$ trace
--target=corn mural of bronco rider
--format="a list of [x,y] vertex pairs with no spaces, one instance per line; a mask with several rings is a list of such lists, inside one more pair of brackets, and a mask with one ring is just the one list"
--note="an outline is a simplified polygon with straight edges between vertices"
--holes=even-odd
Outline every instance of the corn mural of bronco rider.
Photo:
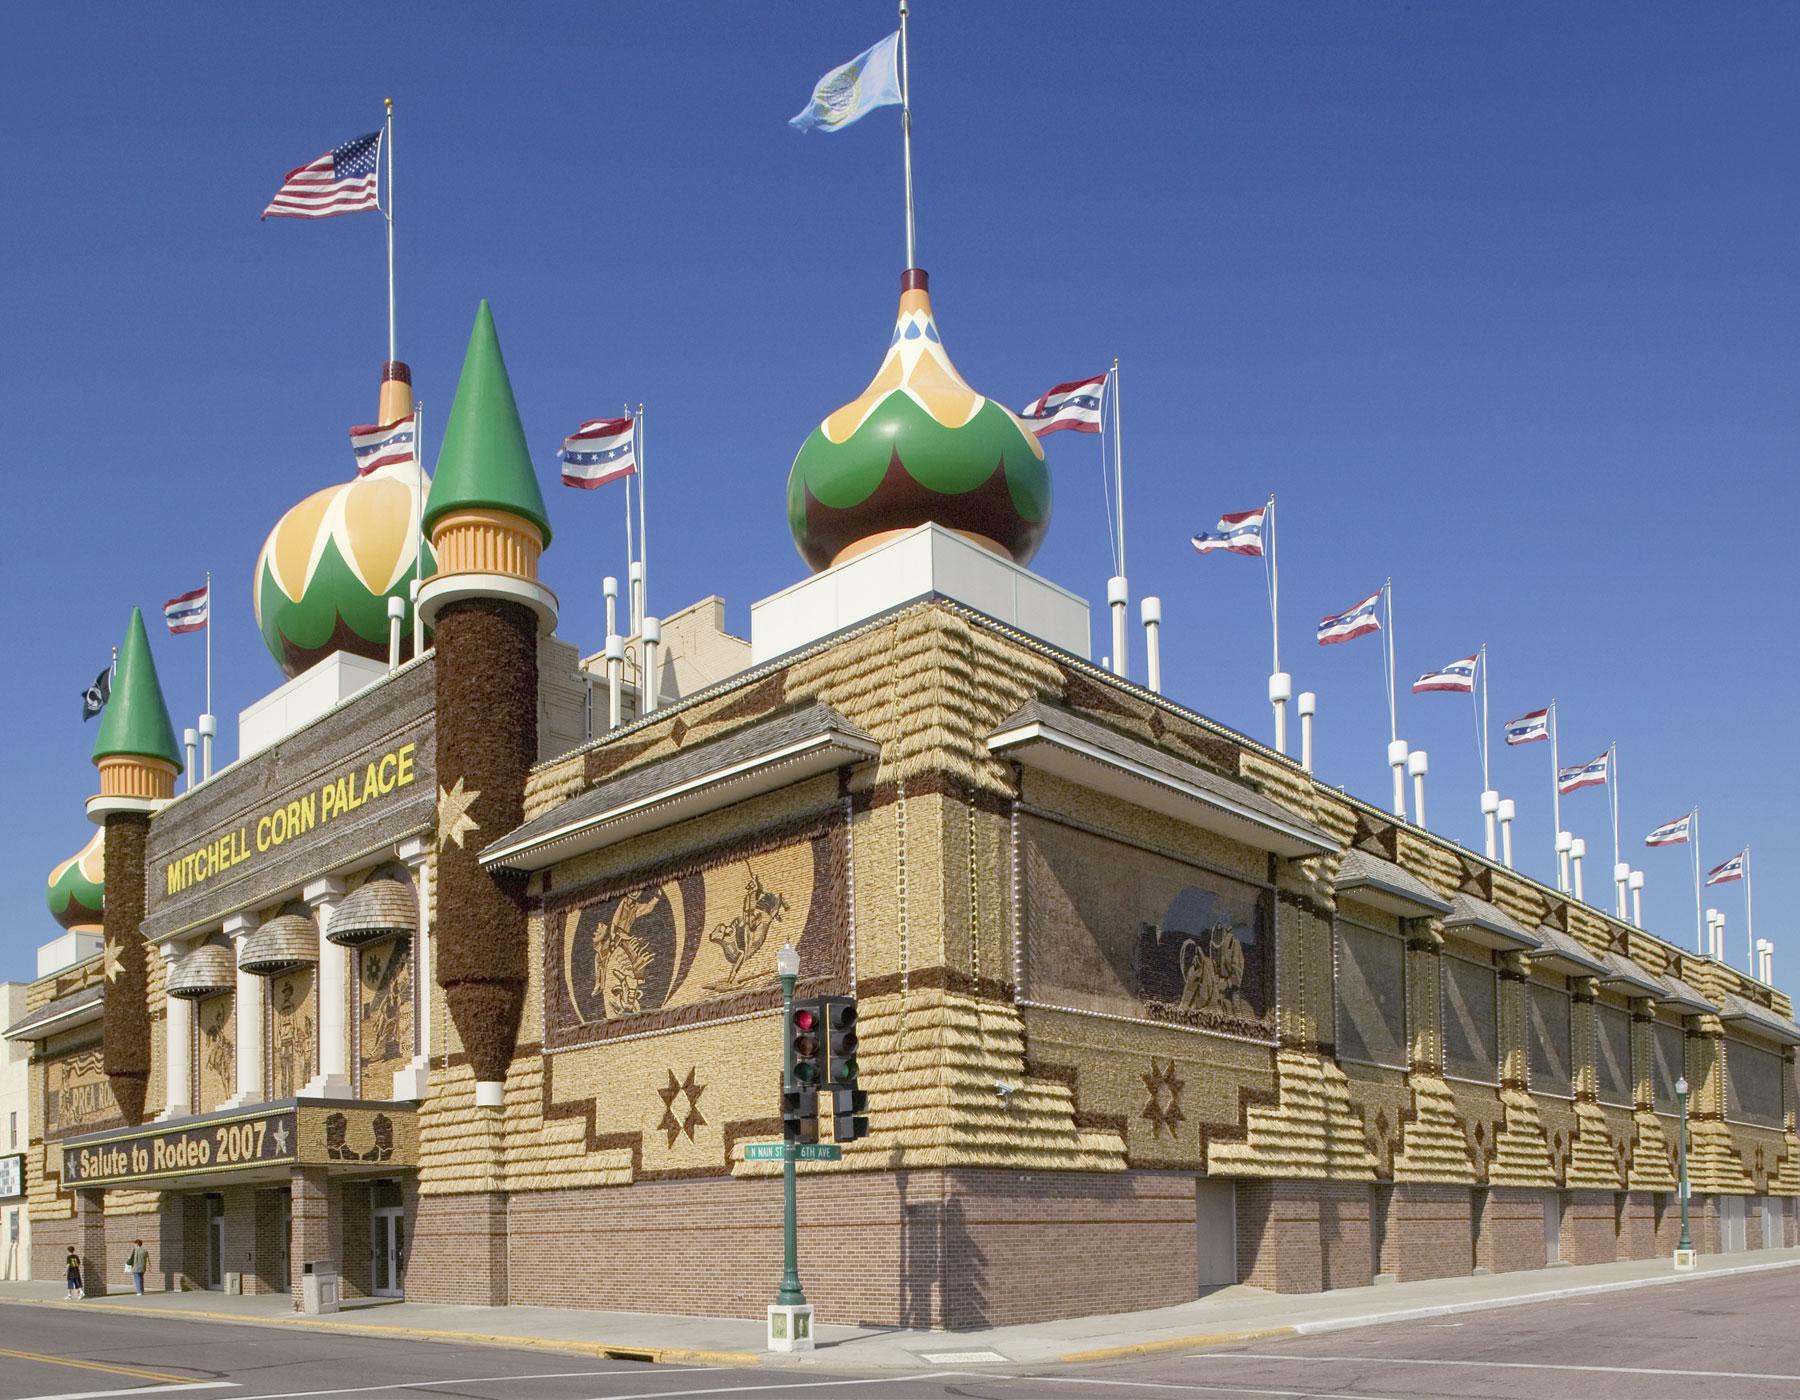
[[595,938],[593,989],[607,1019],[643,1010],[645,978],[656,956],[654,950],[632,931],[638,922],[667,900],[661,886],[652,886],[620,897],[606,928]]

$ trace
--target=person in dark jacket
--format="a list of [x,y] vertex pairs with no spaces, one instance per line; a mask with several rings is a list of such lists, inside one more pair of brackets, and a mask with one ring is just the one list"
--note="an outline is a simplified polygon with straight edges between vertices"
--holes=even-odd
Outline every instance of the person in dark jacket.
[[81,1262],[78,1254],[71,1248],[68,1252],[66,1260],[66,1273],[67,1291],[66,1300],[72,1301],[81,1299],[84,1295],[81,1271]]

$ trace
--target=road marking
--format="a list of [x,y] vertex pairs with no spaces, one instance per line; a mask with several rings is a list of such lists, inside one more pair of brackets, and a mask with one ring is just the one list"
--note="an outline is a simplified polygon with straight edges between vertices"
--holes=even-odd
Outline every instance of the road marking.
[[1729,1371],[1607,1366],[1575,1364],[1535,1363],[1385,1357],[1374,1353],[1352,1356],[1305,1356],[1268,1353],[1217,1352],[1195,1354],[1186,1359],[1197,1360],[1246,1359],[1298,1362],[1352,1362],[1399,1365],[1533,1370],[1643,1376],[1800,1381],[1800,1374],[1784,1373],[1752,1373]]
[[[910,1373],[892,1376],[829,1381],[812,1380],[754,1385],[733,1385],[681,1391],[647,1391],[595,1397],[590,1400],[679,1400],[684,1397],[724,1394],[734,1394],[801,1389],[818,1389],[876,1385],[925,1380],[938,1381],[959,1376],[991,1381],[997,1377],[981,1372],[940,1372]],[[257,1397],[257,1400],[276,1400],[276,1397]],[[1354,1400],[1372,1400],[1372,1397],[1358,1397]],[[1012,1376],[997,1379],[1017,1379]]]
[[237,1383],[224,1381],[198,1382],[162,1386],[63,1393],[30,1397],[23,1400],[107,1400],[118,1397],[159,1396],[172,1393],[227,1388],[237,1388]]
[[191,1375],[180,1375],[149,1371],[141,1368],[64,1357],[0,1347],[0,1355],[40,1363],[121,1375],[136,1379],[170,1383],[180,1383],[192,1380]]
[[[400,1380],[380,1385],[262,1394],[255,1396],[252,1400],[304,1400],[308,1397],[322,1397],[377,1393],[385,1391],[413,1390],[496,1381],[516,1382],[541,1379],[582,1378],[643,1373],[646,1367],[641,1364],[617,1369],[519,1375],[508,1374],[429,1380]],[[711,1370],[716,1368],[695,1366],[691,1367],[656,1367],[656,1374],[662,1375]]]
[[1352,1394],[1212,1384],[1119,1380],[1102,1380],[1091,1377],[1068,1377],[1038,1375],[1029,1377],[987,1377],[987,1379],[1028,1380],[1034,1383],[1058,1383],[1086,1386],[1106,1386],[1160,1389],[1284,1397],[1301,1397],[1305,1400],[1399,1400],[1399,1397],[1381,1396],[1363,1392]]
[[918,1354],[920,1359],[933,1365],[952,1364],[966,1364],[992,1362],[1006,1362],[1008,1358],[993,1350],[962,1351]]

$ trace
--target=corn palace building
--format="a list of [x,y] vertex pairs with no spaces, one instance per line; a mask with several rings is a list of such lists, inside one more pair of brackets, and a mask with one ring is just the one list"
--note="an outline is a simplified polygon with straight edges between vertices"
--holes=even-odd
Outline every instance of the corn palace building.
[[[1010,412],[969,388],[946,356],[922,271],[911,271],[877,379],[806,438],[789,477],[789,524],[812,575],[754,606],[749,644],[725,635],[713,599],[659,655],[649,625],[633,643],[627,712],[612,724],[537,572],[552,537],[489,311],[479,312],[433,480],[409,463],[318,493],[281,518],[257,564],[257,622],[289,681],[242,715],[238,760],[176,795],[181,763],[141,619],[134,613],[95,748],[94,841],[54,873],[49,902],[65,925],[103,927],[104,955],[39,982],[9,1037],[31,1043],[35,1116],[26,1167],[36,1268],[48,1276],[72,1246],[104,1284],[132,1238],[149,1242],[153,1284],[297,1293],[303,1268],[336,1269],[345,1294],[761,1316],[779,1275],[779,1164],[745,1161],[745,1145],[778,1137],[782,1031],[774,952],[798,949],[801,992],[857,996],[872,1133],[800,1177],[801,1270],[823,1320],[956,1328],[1176,1303],[1233,1280],[1287,1292],[1668,1254],[1678,1238],[1676,1081],[1689,1082],[1693,1237],[1703,1252],[1800,1244],[1792,1007],[1781,993],[1315,781],[1298,763],[1090,662],[1087,604],[1025,568],[1050,519],[1043,450]],[[418,623],[430,646],[386,665],[390,597],[406,609],[416,547],[426,550]],[[387,367],[382,422],[411,401],[405,367]]]

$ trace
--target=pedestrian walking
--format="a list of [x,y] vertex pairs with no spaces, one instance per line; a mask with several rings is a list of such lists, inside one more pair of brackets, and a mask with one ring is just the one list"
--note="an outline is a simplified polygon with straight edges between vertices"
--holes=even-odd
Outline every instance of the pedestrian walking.
[[128,1253],[126,1267],[132,1276],[136,1293],[140,1296],[144,1294],[144,1280],[149,1260],[148,1252],[142,1240],[134,1240],[133,1248]]
[[81,1262],[77,1253],[71,1248],[68,1252],[66,1260],[66,1277],[67,1289],[66,1300],[70,1301],[79,1300],[84,1294],[81,1271]]

